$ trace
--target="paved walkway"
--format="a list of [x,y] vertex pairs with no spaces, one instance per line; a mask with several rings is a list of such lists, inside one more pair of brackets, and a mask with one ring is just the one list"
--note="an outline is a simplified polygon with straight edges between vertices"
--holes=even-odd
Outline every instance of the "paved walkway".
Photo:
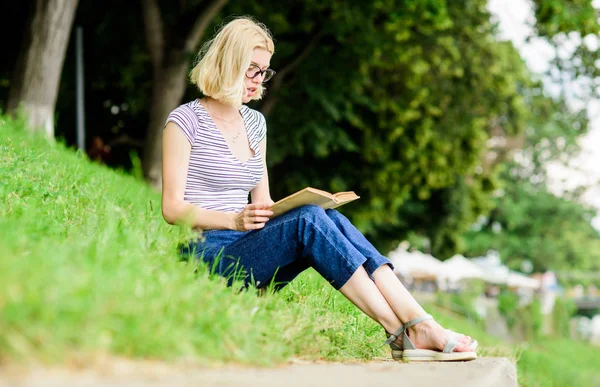
[[153,386],[252,387],[274,387],[325,386],[330,387],[395,386],[400,385],[414,387],[425,386],[496,387],[508,387],[517,386],[516,368],[509,360],[502,358],[483,358],[472,362],[444,363],[414,363],[408,364],[389,361],[377,361],[366,363],[345,364],[337,363],[298,363],[272,368],[246,368],[238,366],[233,367],[209,368],[187,367],[156,362],[138,362],[122,360],[100,363],[92,368],[47,368],[35,367],[24,369],[5,367],[0,369],[0,387],[43,386]]

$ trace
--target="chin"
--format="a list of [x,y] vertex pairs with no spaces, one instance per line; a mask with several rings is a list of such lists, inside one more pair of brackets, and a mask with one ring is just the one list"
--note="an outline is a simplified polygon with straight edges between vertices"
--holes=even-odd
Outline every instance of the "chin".
[[249,102],[253,99],[250,97],[246,96],[242,98],[242,103],[244,103],[244,104]]

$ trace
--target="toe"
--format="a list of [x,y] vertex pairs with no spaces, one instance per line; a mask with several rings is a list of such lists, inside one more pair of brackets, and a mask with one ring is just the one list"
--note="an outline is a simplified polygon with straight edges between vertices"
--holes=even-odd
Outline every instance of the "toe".
[[471,346],[474,341],[472,337],[460,334],[448,329],[445,331],[447,331],[451,338],[457,338],[459,342],[467,346]]
[[469,347],[469,346],[459,342],[454,349],[453,352],[469,352],[473,351],[473,349]]

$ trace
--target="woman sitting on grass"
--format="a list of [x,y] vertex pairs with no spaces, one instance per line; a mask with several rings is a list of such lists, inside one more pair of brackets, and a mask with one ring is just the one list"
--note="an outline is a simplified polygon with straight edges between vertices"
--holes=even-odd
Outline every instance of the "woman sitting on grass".
[[[242,269],[244,282],[262,288],[273,282],[280,288],[291,281],[305,269],[312,267],[347,298],[386,330],[394,359],[410,361],[450,361],[475,359],[475,340],[444,329],[432,319],[407,291],[394,273],[392,263],[377,251],[353,225],[339,212],[309,205],[297,208],[270,220],[272,203],[266,165],[266,125],[264,115],[242,104],[260,99],[264,91],[263,85],[276,73],[268,67],[275,48],[270,33],[265,26],[245,17],[228,22],[203,48],[200,60],[191,73],[191,81],[197,85],[204,97],[179,106],[169,115],[163,134],[163,188],[162,205],[163,215],[167,223],[190,222],[194,228],[203,230],[203,238],[189,247],[220,274],[229,277]],[[248,193],[252,201],[248,205]]]

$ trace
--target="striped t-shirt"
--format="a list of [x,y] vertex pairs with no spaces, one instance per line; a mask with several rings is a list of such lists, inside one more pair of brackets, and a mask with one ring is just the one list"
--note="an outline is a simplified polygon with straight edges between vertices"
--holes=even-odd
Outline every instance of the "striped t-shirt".
[[233,154],[221,132],[216,126],[212,118],[202,104],[197,99],[178,107],[170,113],[166,122],[172,121],[180,127],[191,145],[191,150],[185,190],[184,200],[207,210],[229,211],[240,212],[248,203],[249,192],[257,185],[263,176],[264,170],[259,144],[266,134],[266,122],[264,116],[259,112],[244,105],[240,110],[248,137],[250,148],[254,151],[254,155],[243,163]]

